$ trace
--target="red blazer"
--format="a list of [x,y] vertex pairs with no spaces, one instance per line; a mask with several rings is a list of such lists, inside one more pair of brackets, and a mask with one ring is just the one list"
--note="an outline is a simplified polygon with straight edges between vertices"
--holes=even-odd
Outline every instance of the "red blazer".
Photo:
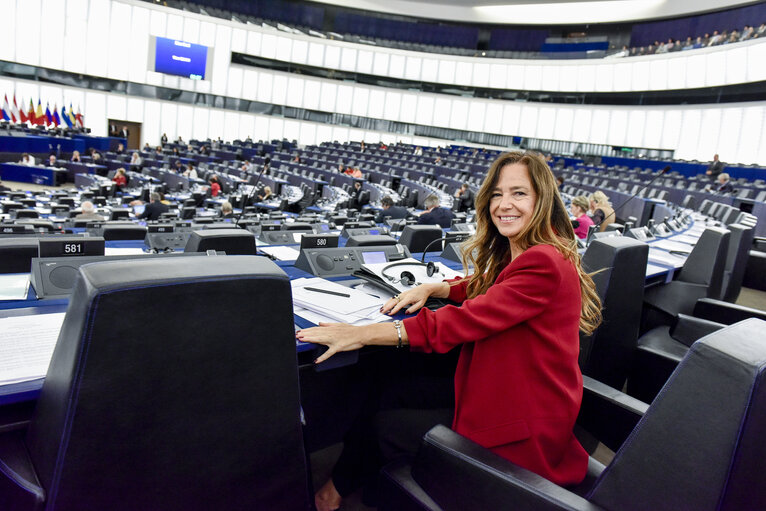
[[449,305],[434,312],[423,308],[418,315],[403,321],[413,350],[445,352],[458,345],[463,344],[455,376],[455,413],[452,429],[503,457],[560,485],[576,484],[582,481],[587,471],[588,456],[572,432],[582,399],[582,376],[578,365],[579,337],[578,333],[581,302],[579,279],[575,267],[550,245],[538,245],[528,249],[505,267],[487,293],[466,300],[466,278],[451,288],[450,299],[463,304],[458,307]]

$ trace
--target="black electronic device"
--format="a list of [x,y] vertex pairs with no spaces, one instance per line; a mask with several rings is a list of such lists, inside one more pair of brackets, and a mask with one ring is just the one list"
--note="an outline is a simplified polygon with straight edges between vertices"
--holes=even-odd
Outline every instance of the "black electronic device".
[[362,264],[370,264],[386,262],[394,262],[412,256],[405,246],[398,244],[397,245],[356,247],[326,248],[303,249],[295,263],[296,267],[319,277],[325,277],[348,276],[361,269]]
[[639,227],[635,228],[627,229],[624,236],[636,239],[640,241],[651,241],[656,239],[649,227]]
[[450,231],[445,234],[444,248],[439,257],[458,262],[462,262],[462,243],[471,237],[471,233],[463,231]]
[[187,254],[180,253],[176,254],[142,254],[118,256],[92,256],[70,257],[33,258],[31,266],[31,283],[38,299],[49,298],[67,298],[71,293],[81,266],[86,264],[109,261],[140,258],[161,257],[205,256],[210,254],[202,253],[193,253]]
[[[258,239],[265,243],[277,245],[294,245],[299,244],[303,234],[301,231],[271,231],[263,230],[263,224],[262,229]],[[313,234],[313,230],[305,233],[306,234]]]
[[39,257],[62,257],[85,256],[103,256],[105,252],[105,241],[103,237],[60,236],[51,236],[39,238]]
[[304,234],[301,238],[300,249],[318,248],[338,248],[339,235],[325,234]]
[[459,231],[471,233],[475,232],[475,225],[470,223],[455,223],[452,225],[452,229]]
[[379,227],[371,227],[369,228],[344,228],[342,235],[349,238],[362,235],[389,235],[389,230],[385,228]]
[[402,271],[397,275],[393,268],[421,267],[425,267],[427,276],[432,277],[438,274],[443,275],[437,264],[433,262],[423,263],[425,262],[406,262],[402,261],[389,264],[381,269],[381,276],[392,284],[400,283],[405,286],[415,286],[420,284],[412,272],[407,270]]
[[[370,222],[348,221],[344,223],[341,235],[342,236],[347,238],[353,235],[349,231],[353,230],[362,229],[375,229],[374,223]],[[367,231],[367,233],[356,233],[359,234],[374,234]]]
[[278,231],[282,230],[281,224],[279,223],[275,223],[271,222],[273,223],[262,223],[261,226],[261,230],[262,232],[267,231]]
[[31,260],[39,255],[38,239],[34,237],[6,237],[0,239],[0,274],[17,273],[26,273],[30,272],[31,266]]
[[171,251],[176,251],[185,249],[192,232],[191,230],[174,232],[171,225],[171,231],[162,231],[148,232],[144,240],[145,245],[154,251],[160,252]]

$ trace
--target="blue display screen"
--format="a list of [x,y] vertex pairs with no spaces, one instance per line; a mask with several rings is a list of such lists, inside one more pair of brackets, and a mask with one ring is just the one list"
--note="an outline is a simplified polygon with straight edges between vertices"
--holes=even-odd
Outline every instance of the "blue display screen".
[[177,40],[157,37],[156,41],[155,64],[155,71],[163,73],[181,76],[193,79],[203,80],[205,78],[207,59],[208,47]]

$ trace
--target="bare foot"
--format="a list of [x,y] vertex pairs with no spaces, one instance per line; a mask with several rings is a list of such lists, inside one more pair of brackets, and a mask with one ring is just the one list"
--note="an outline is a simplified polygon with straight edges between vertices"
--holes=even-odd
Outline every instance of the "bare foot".
[[333,511],[339,509],[341,504],[342,499],[331,478],[315,493],[315,504],[317,511]]

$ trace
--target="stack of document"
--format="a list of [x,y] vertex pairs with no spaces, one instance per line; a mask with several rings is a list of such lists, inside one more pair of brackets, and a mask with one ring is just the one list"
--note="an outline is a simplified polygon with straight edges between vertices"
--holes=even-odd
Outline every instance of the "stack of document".
[[0,329],[3,333],[0,343],[0,385],[16,383],[45,377],[66,313],[54,313],[28,316],[9,317],[0,319]]
[[294,309],[295,315],[315,324],[322,322],[341,322],[356,325],[363,325],[391,320],[388,316],[381,314],[379,310],[386,300],[378,297],[369,295],[361,291],[319,278],[302,278],[291,281]]

